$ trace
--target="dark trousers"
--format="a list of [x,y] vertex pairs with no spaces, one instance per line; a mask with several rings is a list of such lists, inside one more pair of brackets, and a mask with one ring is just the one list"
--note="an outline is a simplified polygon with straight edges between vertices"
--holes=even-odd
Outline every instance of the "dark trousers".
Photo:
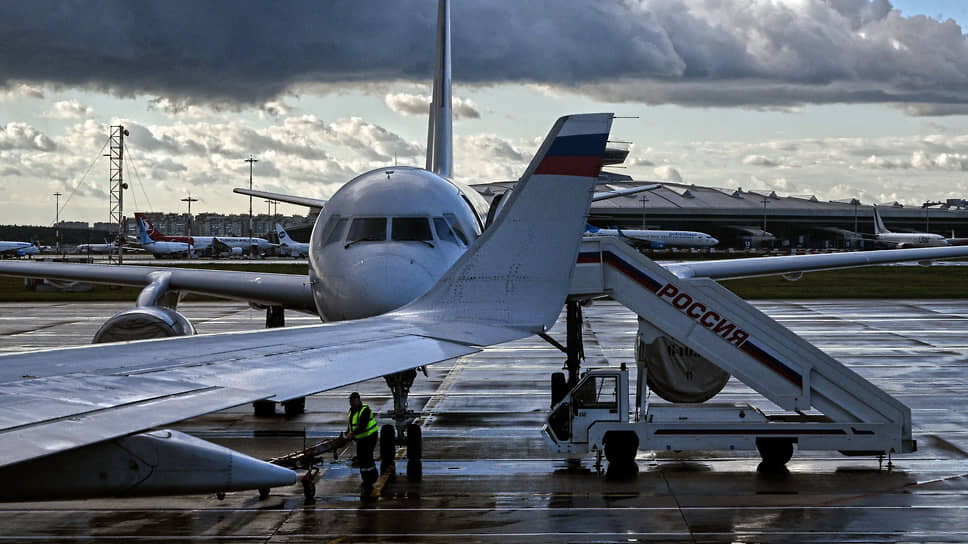
[[378,479],[378,471],[375,463],[373,454],[377,441],[377,433],[365,437],[357,440],[357,459],[362,480],[364,484],[371,485]]

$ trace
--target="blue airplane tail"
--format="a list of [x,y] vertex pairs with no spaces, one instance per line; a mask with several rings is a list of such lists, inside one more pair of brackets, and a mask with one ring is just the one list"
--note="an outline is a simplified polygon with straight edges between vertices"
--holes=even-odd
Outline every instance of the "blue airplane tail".
[[599,231],[600,229],[587,223],[586,222],[586,226],[585,231],[588,232],[595,233]]
[[138,225],[139,235],[139,240],[142,245],[149,245],[154,242],[148,237],[146,227],[141,217],[137,217],[136,220]]

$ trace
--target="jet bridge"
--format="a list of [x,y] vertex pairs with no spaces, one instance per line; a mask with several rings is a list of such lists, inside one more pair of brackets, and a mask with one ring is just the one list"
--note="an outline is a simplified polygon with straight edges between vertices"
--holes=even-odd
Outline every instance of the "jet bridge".
[[[794,443],[801,449],[838,450],[846,454],[875,455],[915,451],[909,408],[876,386],[709,278],[681,279],[619,240],[605,238],[584,240],[576,266],[571,293],[573,300],[608,295],[632,310],[650,325],[741,381],[789,414],[769,415],[747,404],[648,404],[646,365],[640,362],[632,420],[629,415],[628,378],[622,391],[622,379],[600,383],[596,395],[602,394],[602,384],[617,400],[613,407],[607,398],[602,405],[579,397],[599,370],[586,374],[554,408],[544,433],[558,452],[572,455],[607,450],[606,442],[626,444],[612,450],[714,450],[759,449],[766,461],[768,454],[785,464]],[[595,409],[607,405],[608,410]]]

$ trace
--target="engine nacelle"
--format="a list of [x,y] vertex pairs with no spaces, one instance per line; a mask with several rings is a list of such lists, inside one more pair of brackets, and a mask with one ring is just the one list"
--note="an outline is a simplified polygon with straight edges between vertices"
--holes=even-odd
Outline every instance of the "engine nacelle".
[[104,323],[94,336],[93,343],[102,343],[172,337],[179,336],[188,336],[196,334],[196,329],[185,316],[172,309],[158,306],[139,306],[120,312]]
[[699,354],[658,330],[646,321],[639,318],[639,330],[637,335],[635,353],[637,361],[645,364],[647,372],[647,386],[665,401],[680,403],[700,403],[710,399],[723,389],[731,375],[715,365]]

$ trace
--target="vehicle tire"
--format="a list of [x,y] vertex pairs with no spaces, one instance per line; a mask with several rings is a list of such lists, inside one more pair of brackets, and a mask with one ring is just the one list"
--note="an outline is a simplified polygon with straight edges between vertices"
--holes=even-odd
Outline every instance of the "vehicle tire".
[[406,442],[407,448],[407,456],[409,460],[422,460],[422,432],[420,427],[417,423],[412,423],[407,426]]
[[386,473],[388,469],[394,465],[396,452],[395,447],[395,428],[392,424],[387,424],[382,426],[379,439],[381,463],[380,472],[382,474]]
[[407,466],[407,477],[408,481],[413,482],[417,482],[421,481],[422,477],[422,461],[418,459],[414,459],[410,458],[412,459],[408,459]]
[[262,501],[267,499],[270,495],[270,488],[260,488],[259,490],[258,488],[259,500]]
[[562,372],[557,372],[552,374],[551,379],[551,408],[555,406],[567,395],[568,391],[565,374]]
[[768,468],[777,468],[785,466],[788,461],[792,458],[794,448],[792,439],[774,438],[757,438],[756,443],[757,450],[760,454],[763,461],[763,465]]
[[604,443],[605,456],[610,464],[634,464],[636,455],[638,451],[639,440],[636,433],[628,431],[613,431],[605,434]]

